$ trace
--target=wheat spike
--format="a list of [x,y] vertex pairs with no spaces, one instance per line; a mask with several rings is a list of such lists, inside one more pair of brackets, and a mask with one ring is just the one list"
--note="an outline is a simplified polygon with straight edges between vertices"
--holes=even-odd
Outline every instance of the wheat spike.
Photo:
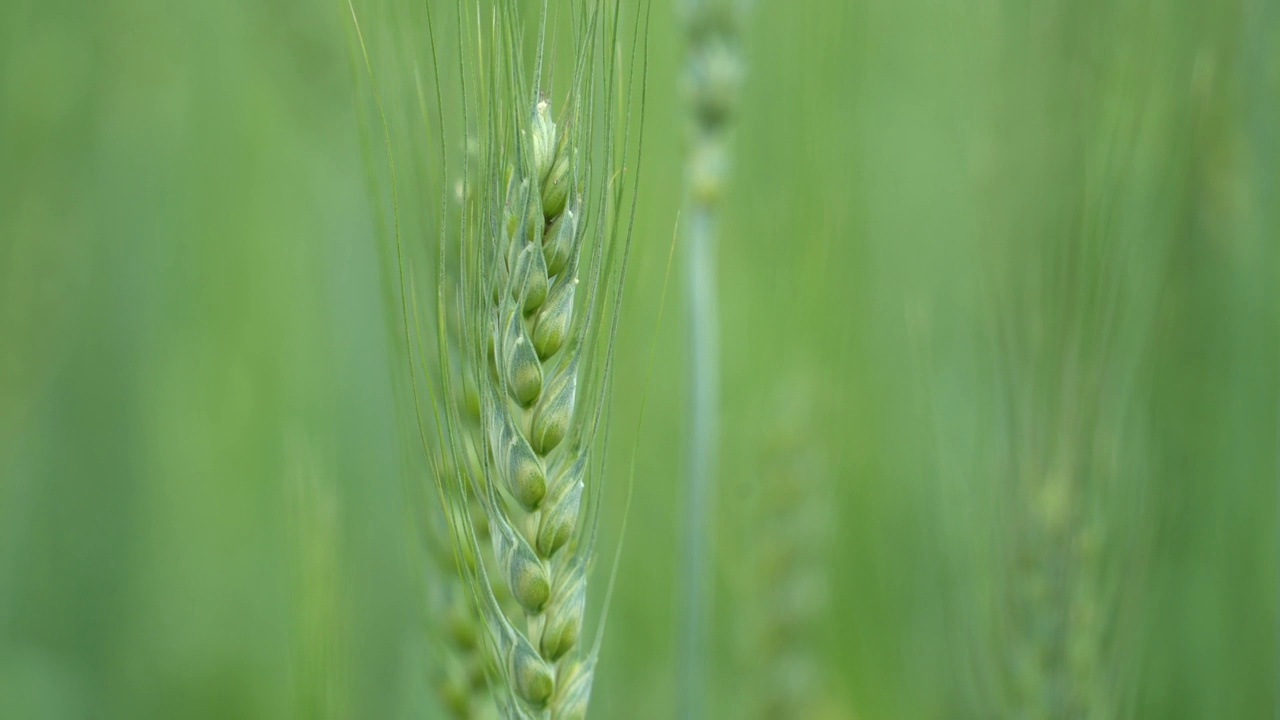
[[481,382],[482,414],[493,483],[483,501],[488,517],[497,572],[525,614],[524,624],[498,622],[500,645],[506,645],[508,679],[521,704],[559,716],[553,704],[557,663],[575,647],[580,636],[585,608],[587,546],[569,545],[579,525],[586,475],[585,449],[564,441],[572,433],[582,345],[567,339],[573,320],[581,237],[577,231],[582,202],[579,197],[568,207],[574,151],[566,133],[559,133],[546,100],[536,102],[530,124],[528,173],[511,172],[502,216],[500,245],[491,281],[495,300],[488,313],[487,340],[493,349],[491,366]]
[[[463,351],[449,362],[444,384],[456,386],[473,379],[477,414],[474,464],[455,462],[439,475],[455,552],[491,663],[491,687],[499,713],[512,718],[579,718],[586,714],[601,636],[598,629],[592,645],[583,642],[589,576],[596,542],[600,479],[596,440],[603,425],[613,340],[630,235],[620,230],[616,211],[625,187],[614,150],[629,148],[629,105],[611,106],[621,94],[616,54],[601,38],[611,38],[616,22],[608,5],[583,4],[575,21],[575,72],[560,116],[537,82],[528,105],[508,102],[530,87],[521,68],[513,3],[503,2],[494,18],[495,39],[487,65],[493,72],[481,85],[488,112],[482,119],[480,172],[474,211],[466,216],[457,246],[461,271],[457,291],[440,292],[442,307],[458,307]],[[446,452],[455,458],[468,455],[468,424],[458,399],[445,407]],[[623,114],[621,137],[612,123],[615,111]],[[541,81],[542,46],[539,42],[537,79]]]

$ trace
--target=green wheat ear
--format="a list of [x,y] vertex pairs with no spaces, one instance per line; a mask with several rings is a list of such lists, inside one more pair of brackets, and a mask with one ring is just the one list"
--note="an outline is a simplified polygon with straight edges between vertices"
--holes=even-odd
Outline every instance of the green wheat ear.
[[[495,303],[484,316],[494,352],[482,384],[482,407],[492,476],[506,493],[489,492],[485,505],[492,532],[498,573],[525,612],[524,627],[500,622],[498,632],[515,635],[504,642],[512,647],[507,680],[520,701],[530,709],[547,709],[555,717],[556,664],[575,647],[582,631],[586,589],[586,563],[591,545],[569,545],[581,520],[586,479],[587,447],[563,442],[573,432],[583,347],[572,333],[582,236],[565,232],[562,220],[572,179],[569,171],[575,148],[558,132],[545,99],[533,108],[526,177],[513,172],[502,212],[493,279]],[[550,248],[566,256],[552,276],[546,258]],[[547,238],[566,246],[557,249]]]
[[[535,59],[524,56],[525,32],[516,0],[486,0],[484,8],[459,0],[444,23],[437,3],[425,4],[436,117],[429,110],[429,93],[418,87],[423,126],[439,137],[440,179],[437,242],[424,250],[404,223],[392,128],[378,86],[356,8],[348,2],[359,56],[370,84],[390,181],[392,283],[396,284],[416,429],[438,492],[436,511],[414,513],[441,540],[433,545],[442,576],[430,603],[445,657],[437,694],[458,717],[578,718],[586,715],[605,623],[589,634],[584,626],[599,523],[613,352],[634,222],[647,65],[640,50],[641,28],[647,35],[648,1],[636,4],[628,63],[618,3],[566,0],[567,12],[549,13],[544,1]],[[552,17],[573,48],[572,71],[557,89],[543,63],[544,43]],[[466,139],[461,181],[449,176],[449,148],[463,144],[445,136],[457,126]],[[459,52],[439,52],[436,42],[446,24]],[[376,173],[370,170],[371,186],[377,196]]]
[[488,662],[489,690],[501,715],[516,718],[578,718],[586,716],[601,633],[585,648],[585,618],[598,523],[605,416],[613,344],[630,243],[630,227],[621,225],[620,209],[635,198],[625,180],[632,173],[624,161],[632,151],[630,99],[621,82],[615,9],[610,4],[578,3],[565,25],[574,32],[574,70],[562,99],[542,84],[542,41],[538,45],[535,82],[526,79],[514,0],[498,0],[477,74],[459,67],[464,99],[475,97],[480,113],[469,101],[462,106],[478,139],[478,161],[466,172],[467,208],[457,225],[441,232],[438,265],[458,267],[456,283],[440,270],[437,283],[437,346],[458,346],[457,354],[440,351],[436,414],[440,460],[434,463],[454,556]]

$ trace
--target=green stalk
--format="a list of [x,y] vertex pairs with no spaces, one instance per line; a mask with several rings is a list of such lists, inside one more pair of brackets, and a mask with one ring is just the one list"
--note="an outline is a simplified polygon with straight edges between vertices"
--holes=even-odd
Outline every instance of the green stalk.
[[684,548],[682,578],[684,592],[679,654],[679,714],[691,720],[707,717],[706,690],[708,685],[711,608],[711,541],[715,526],[713,501],[717,466],[719,393],[718,321],[715,271],[717,219],[728,163],[728,137],[742,77],[738,41],[743,3],[738,0],[687,0],[684,6],[689,45],[686,82],[692,123],[687,169],[685,252],[689,329],[690,417],[688,477],[685,486]]
[[684,529],[687,547],[684,557],[685,610],[681,635],[681,716],[689,719],[706,717],[704,691],[707,686],[711,594],[708,579],[710,572],[710,549],[714,516],[712,503],[718,443],[717,413],[719,405],[718,350],[718,322],[714,266],[715,220],[713,208],[695,202],[688,217],[686,231],[686,253],[690,336],[689,340],[690,396],[690,451]]

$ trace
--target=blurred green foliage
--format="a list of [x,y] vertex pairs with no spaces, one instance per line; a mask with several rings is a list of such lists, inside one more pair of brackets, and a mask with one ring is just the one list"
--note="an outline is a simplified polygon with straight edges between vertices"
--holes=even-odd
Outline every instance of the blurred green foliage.
[[[1278,707],[1280,282],[1280,11],[1268,0],[899,2],[756,0],[745,45],[748,70],[720,248],[723,460],[716,518],[715,716],[734,718],[746,696],[741,624],[761,603],[741,576],[764,529],[753,521],[771,440],[793,433],[777,400],[799,384],[815,386],[809,449],[824,458],[810,483],[832,515],[821,564],[827,597],[814,634],[822,718],[1105,717],[1060,710],[1023,715],[1007,686],[1025,670],[1013,602],[1051,616],[1064,601],[1017,595],[1019,556],[1075,557],[1076,539],[1039,546],[1014,530],[1041,517],[1055,466],[1070,457],[1066,495],[1102,528],[1094,599],[1108,618],[1098,687],[1119,686],[1122,718],[1266,718]],[[435,1],[443,103],[437,104],[423,2],[355,1],[375,74],[366,77],[346,3],[11,0],[0,11],[0,718],[437,717],[417,511],[429,478],[400,404],[408,389],[388,238],[397,224],[410,254],[431,251],[440,190],[456,181],[465,145],[455,103],[458,42],[446,0]],[[683,185],[682,35],[671,2],[656,0],[650,29],[647,119],[634,256],[620,328],[604,558],[612,557],[634,447],[636,488],[592,706],[596,718],[668,718],[674,715],[679,499],[685,452],[682,292],[674,282],[655,333]],[[373,96],[375,85],[385,108],[399,209]]]

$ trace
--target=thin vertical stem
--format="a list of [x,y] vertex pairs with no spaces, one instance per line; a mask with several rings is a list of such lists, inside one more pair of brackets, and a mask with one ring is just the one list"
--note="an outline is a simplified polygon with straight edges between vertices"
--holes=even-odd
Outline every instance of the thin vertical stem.
[[690,41],[686,79],[692,123],[686,177],[685,249],[689,330],[690,411],[689,416],[689,464],[685,487],[685,506],[683,575],[684,603],[680,637],[679,716],[691,720],[707,717],[712,612],[711,549],[715,526],[715,475],[717,470],[719,394],[718,314],[715,283],[717,215],[728,167],[728,141],[741,78],[738,33],[743,4],[740,0],[685,0],[686,21]]
[[685,241],[689,323],[690,421],[688,482],[686,487],[684,575],[683,584],[685,592],[680,651],[681,717],[691,720],[706,717],[705,690],[707,686],[711,612],[710,561],[714,522],[713,503],[718,441],[717,415],[719,402],[718,351],[718,315],[716,299],[714,213],[709,204],[695,202],[688,215]]

